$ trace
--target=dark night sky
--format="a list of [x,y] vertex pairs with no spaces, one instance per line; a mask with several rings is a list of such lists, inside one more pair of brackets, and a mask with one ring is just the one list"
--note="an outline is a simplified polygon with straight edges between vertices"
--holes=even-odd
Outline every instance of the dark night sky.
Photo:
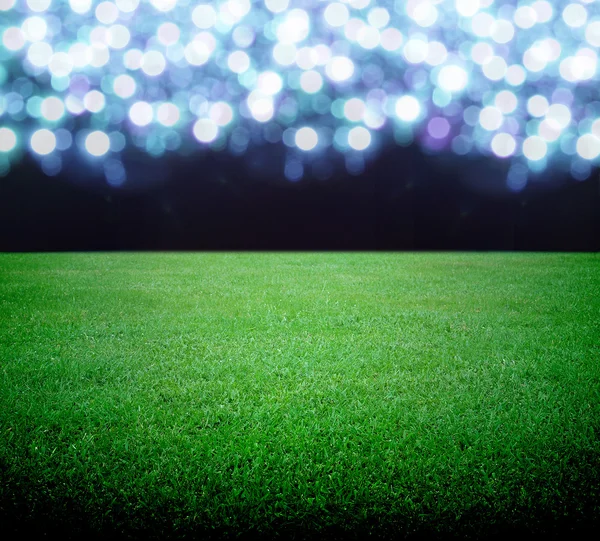
[[483,158],[477,160],[423,156],[417,147],[396,147],[367,165],[364,173],[355,177],[340,171],[327,181],[308,178],[294,184],[276,176],[281,161],[275,150],[252,162],[223,153],[184,158],[176,157],[158,160],[142,156],[128,159],[129,182],[120,188],[111,187],[82,164],[72,164],[70,169],[56,177],[45,177],[33,162],[25,161],[0,181],[0,251],[107,250],[491,250],[596,251],[600,249],[600,176],[597,170],[583,183],[563,176],[534,178],[521,193],[511,193],[504,188],[506,166]]

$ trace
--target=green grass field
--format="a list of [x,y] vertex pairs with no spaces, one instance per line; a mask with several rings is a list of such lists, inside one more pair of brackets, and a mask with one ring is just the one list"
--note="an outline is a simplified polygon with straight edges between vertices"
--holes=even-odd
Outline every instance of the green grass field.
[[0,254],[0,521],[4,532],[140,538],[228,538],[365,539],[474,537],[526,532],[532,537],[586,531],[600,524],[600,254],[176,253]]

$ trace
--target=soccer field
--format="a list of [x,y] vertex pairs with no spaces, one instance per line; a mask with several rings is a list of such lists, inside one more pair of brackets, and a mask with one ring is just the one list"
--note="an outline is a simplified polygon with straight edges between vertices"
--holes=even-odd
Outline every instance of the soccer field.
[[4,531],[143,538],[269,538],[326,539],[476,536],[520,531],[544,537],[600,525],[600,254],[300,253],[69,253],[63,254],[0,254],[0,518]]

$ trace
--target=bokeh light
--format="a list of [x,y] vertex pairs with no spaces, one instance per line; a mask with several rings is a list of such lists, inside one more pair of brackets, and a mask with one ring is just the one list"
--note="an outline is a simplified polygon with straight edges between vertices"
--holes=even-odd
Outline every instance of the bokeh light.
[[76,152],[110,158],[101,161],[107,182],[117,187],[128,180],[121,158],[132,146],[155,156],[168,152],[226,150],[236,155],[258,153],[262,144],[280,144],[286,156],[283,174],[290,180],[301,179],[316,148],[319,153],[342,153],[348,171],[356,175],[382,147],[415,142],[430,152],[481,153],[492,159],[509,161],[508,188],[520,190],[530,168],[537,171],[551,163],[582,172],[600,164],[600,77],[598,57],[600,46],[600,0],[515,0],[507,3],[490,0],[416,0],[375,2],[371,0],[222,0],[218,2],[169,0],[0,0],[0,150],[12,160],[22,159],[21,149],[40,159],[43,170],[55,174],[69,159],[63,155]]

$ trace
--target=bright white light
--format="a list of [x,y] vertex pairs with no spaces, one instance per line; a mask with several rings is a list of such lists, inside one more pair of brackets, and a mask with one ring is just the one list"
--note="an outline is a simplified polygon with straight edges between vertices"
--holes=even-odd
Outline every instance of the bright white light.
[[540,95],[535,95],[528,99],[527,105],[527,109],[530,115],[536,117],[540,117],[544,116],[548,112],[549,106],[549,102],[544,96]]
[[340,82],[348,80],[354,73],[354,64],[348,57],[342,56],[333,56],[327,64],[325,70],[328,77],[335,82]]
[[126,99],[132,96],[135,92],[136,88],[136,84],[134,79],[128,75],[124,74],[116,77],[113,83],[113,89],[116,95],[121,98]]
[[557,140],[560,136],[562,130],[558,123],[551,119],[544,119],[540,124],[538,130],[538,135],[548,142],[552,142]]
[[14,131],[3,126],[0,130],[0,152],[9,152],[15,147],[17,143],[17,139]]
[[172,103],[163,103],[157,108],[156,117],[157,121],[164,126],[168,127],[172,127],[179,121],[180,117],[180,112],[178,107]]
[[455,6],[457,11],[461,16],[466,17],[471,17],[475,15],[479,11],[480,7],[480,0],[455,0]]
[[530,5],[535,10],[537,17],[537,23],[545,23],[550,21],[554,15],[554,11],[552,5],[548,2],[544,0],[539,0]]
[[31,137],[30,142],[31,149],[36,153],[40,155],[47,155],[53,152],[56,147],[56,137],[53,132],[47,129],[41,129],[34,132]]
[[98,21],[106,25],[114,23],[117,19],[119,15],[119,10],[117,6],[113,3],[108,1],[104,1],[97,5],[95,12],[96,17]]
[[273,13],[280,13],[284,11],[288,8],[289,4],[289,0],[265,0],[265,4],[268,10],[269,10]]
[[21,26],[21,28],[26,39],[32,42],[42,41],[46,35],[47,31],[47,25],[44,19],[38,16],[33,16],[24,20]]
[[425,61],[432,66],[436,66],[442,64],[447,59],[448,53],[446,48],[444,44],[440,42],[434,41],[429,43],[428,48],[428,52],[427,57]]
[[225,102],[217,102],[212,105],[209,112],[209,117],[214,121],[216,125],[221,126],[226,126],[232,121],[233,117],[233,110],[229,104]]
[[390,19],[390,15],[387,9],[383,7],[375,7],[370,9],[368,14],[367,19],[370,25],[378,29],[384,28],[389,23]]
[[492,39],[497,43],[501,44],[505,44],[511,41],[515,35],[515,31],[513,25],[509,21],[505,20],[496,20],[492,25],[490,32]]
[[463,90],[468,83],[468,74],[462,67],[455,65],[447,65],[442,67],[438,75],[437,82],[439,87],[448,92],[459,92]]
[[[140,0],[115,0],[115,2],[120,11],[124,13],[130,13],[136,10],[139,5]],[[92,1],[90,0],[78,0],[81,1]]]
[[[8,11],[14,7],[16,0],[0,0],[0,11]],[[2,128],[5,129],[7,128]]]
[[264,94],[269,95],[274,95],[278,93],[282,88],[283,84],[281,77],[276,73],[272,71],[268,71],[260,74],[257,79],[257,90]]
[[498,81],[505,77],[507,70],[507,64],[503,57],[499,56],[494,56],[482,65],[482,70],[484,74],[489,80],[494,81]]
[[157,76],[161,74],[164,70],[166,66],[166,61],[163,55],[158,51],[152,50],[145,53],[142,58],[141,64],[141,68],[144,73],[149,76]]
[[149,125],[152,121],[154,115],[152,106],[148,103],[143,101],[138,101],[131,106],[129,110],[129,117],[132,122],[136,125],[141,127]]
[[513,86],[520,86],[525,82],[526,78],[526,73],[522,66],[516,64],[509,66],[504,77],[508,83]]
[[128,44],[130,40],[131,36],[129,30],[124,25],[118,24],[110,27],[107,31],[106,39],[109,46],[114,49],[121,49],[125,48]]
[[192,20],[195,26],[202,29],[208,29],[212,27],[216,24],[217,20],[217,14],[215,10],[211,5],[207,4],[201,4],[193,9],[192,14]]
[[259,122],[267,122],[274,116],[274,107],[272,97],[255,90],[248,95],[247,103],[253,118]]
[[546,118],[556,123],[560,128],[560,129],[564,129],[571,123],[572,117],[570,109],[564,104],[552,104],[548,109],[546,114]]
[[311,47],[303,47],[298,50],[297,49],[295,62],[301,69],[306,70],[310,70],[314,68],[317,64],[318,60],[318,55],[316,51]]
[[479,123],[485,130],[490,131],[494,131],[501,127],[504,120],[503,114],[500,109],[494,106],[489,106],[482,109],[479,116]]
[[238,74],[244,73],[248,69],[250,65],[250,59],[248,55],[243,51],[239,50],[231,53],[228,57],[228,66],[231,71]]
[[192,41],[184,48],[184,56],[189,64],[195,66],[200,66],[205,64],[209,59],[216,46],[216,40],[213,35],[208,32],[201,32],[200,34],[196,35]]
[[507,90],[503,90],[496,95],[495,102],[496,107],[504,114],[510,114],[517,108],[518,102],[516,95],[512,92]]
[[428,55],[428,42],[423,39],[419,38],[411,39],[405,44],[403,50],[403,54],[407,61],[413,64],[423,63],[426,59]]
[[523,153],[527,159],[533,161],[537,161],[542,159],[546,156],[547,152],[547,143],[541,137],[537,136],[531,136],[526,139],[523,144]]
[[52,0],[27,0],[27,4],[30,10],[38,13],[46,11],[50,6]]
[[595,21],[591,22],[587,25],[585,33],[585,37],[587,42],[591,45],[596,47],[600,47],[600,19]]
[[486,38],[490,36],[493,25],[495,21],[494,17],[490,14],[486,12],[480,12],[475,15],[471,20],[471,24],[472,32],[479,37]]
[[515,140],[513,136],[507,133],[499,133],[494,136],[491,143],[491,147],[493,151],[498,157],[505,158],[510,156],[514,154],[516,148],[516,144]]
[[110,147],[110,140],[107,134],[101,131],[93,131],[86,137],[85,142],[85,147],[88,153],[95,157],[99,157],[105,155],[109,151]]
[[167,12],[171,10],[176,6],[177,0],[150,0],[151,4],[159,11],[163,12]]
[[73,63],[70,57],[67,53],[62,52],[58,52],[53,54],[48,64],[48,69],[53,76],[59,77],[63,77],[68,76],[71,72],[73,68]]
[[18,51],[24,46],[25,42],[25,37],[23,32],[20,28],[14,27],[8,27],[4,32],[2,38],[2,43],[7,50],[12,51]]
[[211,143],[217,138],[218,134],[218,125],[211,119],[204,118],[197,120],[193,127],[193,133],[195,137],[199,142],[204,143]]
[[298,148],[304,151],[309,151],[315,148],[318,142],[318,135],[316,131],[312,128],[308,127],[303,127],[296,131],[295,138],[295,143]]
[[88,12],[91,8],[92,4],[92,0],[69,0],[69,4],[72,11],[78,14],[83,14]]
[[323,16],[328,25],[335,28],[344,26],[348,22],[349,18],[349,13],[348,9],[344,4],[337,2],[333,2],[326,7],[324,11]]
[[400,97],[396,102],[395,107],[395,113],[400,120],[407,122],[412,122],[416,120],[421,113],[421,106],[415,97],[408,95]]
[[532,27],[537,23],[538,17],[536,11],[530,6],[521,6],[516,9],[513,19],[516,25],[520,28],[524,29],[528,29]]
[[167,46],[172,45],[178,42],[180,37],[180,31],[179,27],[175,24],[170,22],[166,22],[161,24],[157,30],[157,36],[159,40],[163,45]]
[[310,21],[308,13],[301,9],[292,9],[287,15],[285,19],[278,27],[276,31],[277,38],[279,42],[289,44],[302,42],[308,36],[310,29]]
[[371,143],[371,133],[365,128],[361,126],[358,126],[351,129],[348,134],[348,142],[349,146],[355,150],[360,151],[365,150]]
[[47,66],[52,56],[53,52],[52,47],[48,43],[44,42],[35,42],[30,45],[27,52],[27,58],[31,64],[37,67],[43,67]]
[[397,28],[391,27],[381,31],[380,42],[382,48],[388,51],[396,51],[402,46],[403,42],[403,35]]
[[312,70],[303,72],[300,78],[300,85],[303,91],[312,94],[316,93],[320,91],[323,85],[323,80],[321,75],[317,71]]
[[101,92],[96,90],[92,90],[85,94],[83,102],[85,109],[93,113],[97,113],[104,109],[105,105],[105,96]]
[[406,7],[408,15],[419,25],[423,27],[430,27],[435,23],[438,17],[438,11],[434,4],[429,0],[408,0]]
[[366,106],[363,100],[356,98],[350,98],[344,105],[344,116],[349,120],[355,122],[361,121],[363,118],[366,110]]
[[572,3],[565,7],[562,14],[562,18],[569,27],[576,28],[582,27],[587,21],[588,14],[586,8],[580,4]]
[[600,138],[593,134],[585,134],[579,138],[577,142],[576,149],[578,155],[587,160],[593,160],[600,156]]
[[40,110],[42,115],[46,120],[51,121],[56,121],[63,117],[65,111],[65,107],[63,101],[56,97],[48,97],[42,101]]

